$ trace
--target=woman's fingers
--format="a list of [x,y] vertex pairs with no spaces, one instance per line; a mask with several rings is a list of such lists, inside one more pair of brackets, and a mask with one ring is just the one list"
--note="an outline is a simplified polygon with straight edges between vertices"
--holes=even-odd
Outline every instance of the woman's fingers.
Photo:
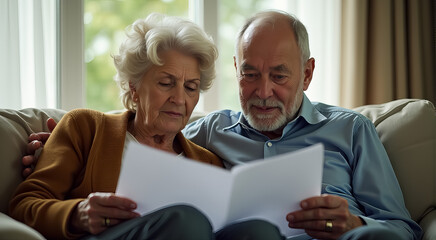
[[88,198],[79,203],[77,207],[77,213],[74,217],[76,221],[78,228],[89,232],[93,234],[97,234],[109,227],[119,224],[121,222],[140,216],[138,213],[134,212],[136,208],[136,203],[129,199],[118,196],[112,193],[104,193],[99,192],[95,193],[91,193]]

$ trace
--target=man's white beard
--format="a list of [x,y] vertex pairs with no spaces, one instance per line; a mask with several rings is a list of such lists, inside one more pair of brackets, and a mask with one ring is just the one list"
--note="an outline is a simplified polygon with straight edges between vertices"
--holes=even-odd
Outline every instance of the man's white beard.
[[[255,129],[261,132],[272,132],[284,127],[287,123],[291,121],[295,118],[300,106],[302,98],[303,92],[301,89],[301,91],[297,91],[297,95],[294,100],[293,104],[290,109],[285,112],[285,108],[283,103],[277,100],[273,99],[268,99],[264,100],[257,98],[252,98],[247,101],[245,107],[243,107],[243,112],[245,117],[250,125]],[[254,115],[250,110],[253,105],[260,107],[278,107],[281,115],[262,114],[258,114]]]

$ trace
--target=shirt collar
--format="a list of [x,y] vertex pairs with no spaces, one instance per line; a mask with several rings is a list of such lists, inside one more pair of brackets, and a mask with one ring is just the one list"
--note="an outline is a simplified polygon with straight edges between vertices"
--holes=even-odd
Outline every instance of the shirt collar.
[[[327,118],[318,111],[311,102],[308,98],[304,92],[303,94],[303,98],[302,105],[297,117],[292,121],[291,122],[295,121],[299,118],[301,117],[306,120],[309,124],[316,124],[323,121]],[[229,130],[234,128],[238,126],[238,125],[244,128],[251,128],[242,112],[240,112],[240,115],[238,121],[231,125],[223,129],[224,130]]]
[[327,119],[322,113],[318,111],[318,110],[312,103],[304,93],[303,99],[302,106],[300,110],[300,113],[299,117],[303,117],[309,124],[316,124],[321,122]]

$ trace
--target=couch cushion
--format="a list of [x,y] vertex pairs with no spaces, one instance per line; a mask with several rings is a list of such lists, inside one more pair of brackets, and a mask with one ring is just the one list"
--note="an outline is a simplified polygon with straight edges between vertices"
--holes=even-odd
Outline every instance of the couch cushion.
[[29,109],[16,110],[0,109],[0,151],[1,155],[0,166],[0,212],[7,213],[9,199],[17,186],[22,180],[21,174],[22,166],[20,160],[25,153],[28,136],[34,132],[48,131],[46,124],[46,120],[50,117],[53,117],[58,122],[65,112],[61,110],[51,109],[39,109],[27,108]]
[[419,221],[425,211],[432,206],[436,206],[436,112],[432,103],[426,100],[408,99],[402,99],[379,105],[368,105],[359,107],[354,109],[367,117],[373,121],[382,142],[389,156],[403,192],[406,206],[414,220]]
[[6,215],[2,213],[0,213],[0,240],[20,239],[33,240],[43,240],[45,239],[40,233],[24,224],[13,219]]

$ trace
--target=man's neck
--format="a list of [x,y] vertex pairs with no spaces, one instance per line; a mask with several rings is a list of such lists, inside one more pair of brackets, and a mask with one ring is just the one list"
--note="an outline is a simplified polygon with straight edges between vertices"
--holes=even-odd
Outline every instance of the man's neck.
[[268,137],[268,138],[272,140],[275,139],[280,138],[282,136],[284,127],[282,127],[278,129],[273,131],[268,131],[260,132],[263,134]]

